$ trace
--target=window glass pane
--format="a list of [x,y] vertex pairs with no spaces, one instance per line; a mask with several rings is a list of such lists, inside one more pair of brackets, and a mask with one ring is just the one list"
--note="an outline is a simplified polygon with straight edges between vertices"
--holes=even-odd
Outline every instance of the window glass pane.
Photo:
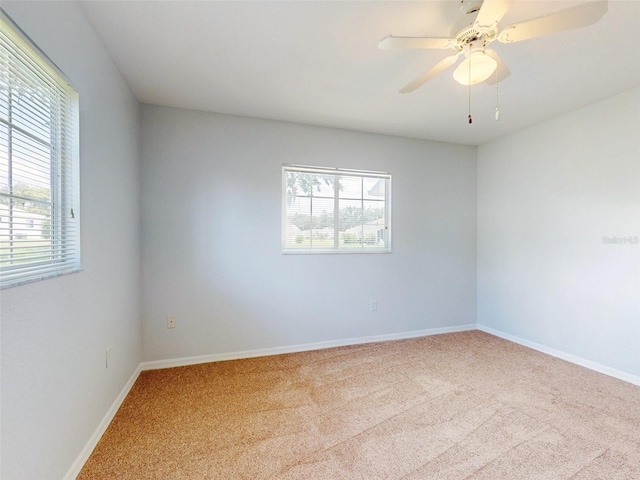
[[41,94],[38,88],[30,91],[24,88],[13,89],[11,97],[12,123],[29,133],[50,144],[51,124],[51,110],[48,98]]
[[341,233],[341,244],[347,247],[361,246],[363,237],[362,230],[362,202],[359,200],[340,200],[339,205],[339,230]]
[[311,184],[311,175],[309,174],[294,172],[287,172],[287,194],[290,196],[311,196],[311,191],[309,187]]
[[334,191],[335,175],[319,175],[315,174],[317,175],[313,175],[313,181],[314,185],[313,196],[316,197],[320,197],[329,198],[333,199],[335,194]]
[[285,243],[287,247],[309,247],[309,239],[311,219],[311,199],[307,197],[288,197],[287,201],[291,200],[291,203],[287,205],[285,232]]
[[6,125],[0,124],[0,193],[8,194],[8,186],[9,182],[8,177],[9,168],[8,147],[8,128]]
[[377,246],[385,243],[386,238],[386,233],[385,229],[386,225],[385,214],[384,201],[363,201],[363,241],[366,246]]
[[25,197],[34,198],[42,198],[43,190],[47,191],[46,198],[50,200],[51,170],[51,149],[18,131],[14,130],[12,136],[12,182],[14,186],[21,184],[25,184],[30,186],[37,190],[37,193],[30,190],[23,192]]
[[284,183],[283,200],[283,238],[284,254],[289,249],[312,253],[321,252],[331,253],[336,252],[390,252],[389,208],[390,178],[387,174],[375,172],[341,171],[349,173],[334,173],[335,168],[326,173],[322,167],[305,167],[283,166]]
[[379,220],[384,223],[385,219],[385,201],[378,201],[364,200],[363,203],[363,218],[362,216],[363,223],[367,223]]
[[353,176],[340,176],[340,191],[339,197],[346,199],[362,199],[362,178]]
[[384,200],[386,193],[386,179],[383,179],[366,177],[363,180],[363,199],[380,199]]
[[8,57],[8,52],[4,49],[0,47],[0,119],[8,120],[8,100],[9,90]]
[[7,84],[3,82],[2,78],[0,78],[0,119],[8,123],[8,89]]
[[335,175],[324,175],[309,173],[287,172],[287,191],[288,195],[297,196],[308,196],[334,198],[334,189]]
[[334,245],[335,230],[334,232],[334,217],[333,213],[334,207],[334,198],[314,198],[312,204],[312,220],[310,236],[311,240],[311,246],[315,248],[332,248]]

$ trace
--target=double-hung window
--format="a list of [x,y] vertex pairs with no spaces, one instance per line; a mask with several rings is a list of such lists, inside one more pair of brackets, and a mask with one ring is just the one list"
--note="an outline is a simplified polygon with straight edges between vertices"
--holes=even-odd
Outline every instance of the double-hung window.
[[380,172],[294,165],[283,165],[282,170],[282,249],[283,253],[374,253],[391,251],[391,174],[384,172]]
[[78,185],[78,94],[61,73],[0,10],[0,243],[0,287],[7,287],[79,270],[80,264]]

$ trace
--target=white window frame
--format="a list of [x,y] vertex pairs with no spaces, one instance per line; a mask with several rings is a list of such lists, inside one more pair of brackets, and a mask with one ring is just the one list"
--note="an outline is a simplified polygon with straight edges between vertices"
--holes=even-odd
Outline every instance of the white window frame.
[[[392,175],[387,172],[321,167],[300,165],[282,164],[282,221],[281,246],[283,254],[358,254],[381,253],[391,253],[392,249],[391,208],[391,185]],[[335,176],[334,186],[338,184],[338,177],[345,176],[365,179],[377,179],[384,182],[384,224],[383,243],[370,245],[360,241],[356,243],[361,246],[348,246],[340,241],[340,201],[348,201],[361,200],[364,209],[364,202],[371,201],[366,199],[363,190],[359,199],[354,198],[350,199],[340,198],[340,189],[333,189],[333,246],[313,247],[310,234],[310,247],[301,247],[288,245],[288,204],[290,195],[288,184],[288,173],[307,173],[325,176]],[[324,197],[325,200],[331,197]]]
[[[0,289],[8,288],[80,270],[79,145],[79,95],[71,83],[55,65],[0,8],[0,207],[2,211],[0,226]],[[32,184],[49,193],[47,198],[26,193]],[[38,217],[39,230],[26,234],[26,227]],[[28,187],[18,191],[19,184]]]

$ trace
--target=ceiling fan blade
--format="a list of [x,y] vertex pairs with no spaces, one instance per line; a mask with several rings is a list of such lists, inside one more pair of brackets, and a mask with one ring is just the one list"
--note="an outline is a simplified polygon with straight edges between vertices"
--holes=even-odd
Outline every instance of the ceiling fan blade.
[[481,32],[488,32],[494,29],[511,6],[513,0],[484,0],[473,25]]
[[409,93],[415,90],[421,86],[429,80],[456,62],[458,57],[461,54],[457,54],[445,58],[425,73],[408,84],[400,90],[400,93]]
[[509,70],[495,51],[491,49],[488,49],[484,52],[498,62],[497,63],[496,71],[498,76],[496,78],[496,73],[492,74],[486,81],[487,84],[494,84],[500,82],[505,79],[511,74]]
[[453,41],[449,38],[427,37],[412,37],[392,36],[388,36],[379,42],[379,49],[445,49],[450,47]]
[[605,0],[581,4],[558,12],[506,27],[498,36],[498,40],[503,43],[511,43],[591,25],[597,22],[608,11],[608,2]]

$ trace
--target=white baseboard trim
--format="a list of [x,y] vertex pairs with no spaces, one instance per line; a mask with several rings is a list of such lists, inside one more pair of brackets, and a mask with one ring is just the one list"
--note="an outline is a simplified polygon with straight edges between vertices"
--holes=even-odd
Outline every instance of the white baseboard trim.
[[527,347],[595,371],[627,382],[636,385],[640,386],[640,377],[608,367],[604,365],[558,350],[497,330],[483,325],[478,325],[477,329],[484,332]]
[[282,347],[269,348],[181,358],[144,362],[140,363],[122,390],[65,476],[63,480],[74,480],[80,472],[93,451],[142,371],[183,366],[220,361],[273,355],[287,353],[291,353],[343,346],[413,338],[425,336],[474,330],[478,327],[475,323],[461,326],[438,328],[392,334],[353,338]]
[[407,339],[440,334],[477,330],[477,324],[468,324],[459,326],[438,328],[389,334],[335,340],[288,346],[259,349],[189,357],[152,361],[140,363],[141,371],[169,368],[213,362],[266,356],[315,350],[353,345]]
[[63,480],[74,480],[80,472],[106,430],[126,397],[136,381],[141,371],[139,364],[119,394],[85,446],[65,476]]
[[633,375],[524,339],[483,325],[469,324],[463,325],[381,335],[335,340],[281,347],[268,348],[189,357],[143,362],[139,364],[108,411],[78,457],[62,480],[74,480],[77,476],[93,451],[142,371],[191,365],[220,361],[300,352],[352,345],[407,339],[442,334],[478,330],[530,348],[627,382],[636,385],[640,386],[640,377]]

